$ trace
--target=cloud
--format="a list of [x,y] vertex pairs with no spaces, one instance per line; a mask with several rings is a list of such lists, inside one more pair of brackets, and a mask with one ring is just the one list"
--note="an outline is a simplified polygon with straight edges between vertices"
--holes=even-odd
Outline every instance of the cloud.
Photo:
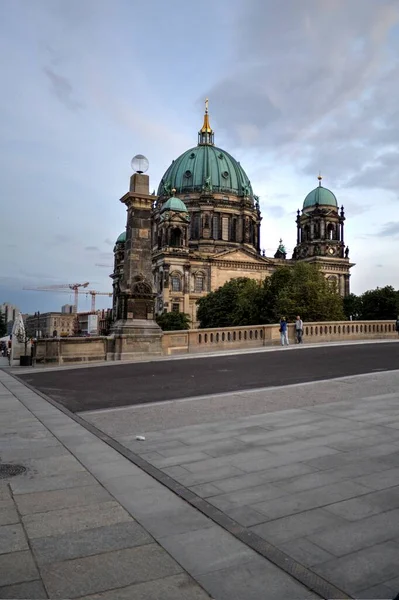
[[59,101],[68,109],[74,111],[80,110],[84,108],[83,104],[73,99],[73,87],[69,80],[48,67],[44,67],[43,70],[51,84],[51,90]]
[[378,233],[372,235],[379,237],[399,238],[399,223],[398,221],[396,222],[389,222],[384,225]]
[[273,0],[247,0],[235,27],[237,43],[226,75],[207,91],[218,126],[224,129],[232,145],[244,147],[257,146],[275,157],[295,164],[298,170],[314,175],[321,169],[337,185],[370,186],[396,190],[399,182],[399,163],[391,164],[398,149],[399,112],[397,108],[399,65],[397,58],[399,3],[395,0],[380,2],[373,0],[300,0],[286,0],[278,4]]
[[114,246],[114,242],[111,239],[107,238],[104,241],[104,243],[110,246]]
[[100,249],[96,246],[88,246],[84,248],[86,249],[85,250],[90,252],[94,251],[98,252],[99,250]]
[[277,219],[283,218],[286,214],[286,213],[285,209],[281,206],[277,205],[273,205],[271,206],[262,206],[262,211],[272,218]]

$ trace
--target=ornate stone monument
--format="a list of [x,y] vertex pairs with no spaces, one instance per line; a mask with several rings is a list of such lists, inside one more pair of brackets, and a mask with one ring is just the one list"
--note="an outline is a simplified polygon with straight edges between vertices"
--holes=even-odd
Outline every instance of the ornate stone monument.
[[157,355],[162,354],[161,343],[162,331],[154,319],[154,304],[155,294],[153,284],[151,245],[151,213],[154,200],[154,196],[149,194],[149,177],[145,173],[148,167],[148,161],[143,156],[139,155],[132,160],[132,166],[135,171],[130,180],[130,191],[119,200],[127,206],[127,219],[125,252],[123,268],[123,275],[118,283],[116,307],[116,318],[112,330],[115,342],[114,355],[114,360],[127,360],[136,358],[146,354]]

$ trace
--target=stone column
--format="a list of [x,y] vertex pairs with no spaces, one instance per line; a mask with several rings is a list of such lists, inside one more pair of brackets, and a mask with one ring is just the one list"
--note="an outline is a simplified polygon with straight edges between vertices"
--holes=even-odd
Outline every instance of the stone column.
[[151,226],[151,216],[154,197],[149,194],[149,177],[141,173],[136,173],[130,178],[130,191],[121,198],[121,202],[127,206],[127,230],[123,273],[120,283],[120,300],[117,320],[114,324],[112,330],[115,336],[115,346],[114,359],[119,360],[130,359],[147,354],[161,354],[161,330],[154,320],[154,306],[156,293],[154,289],[152,269]]

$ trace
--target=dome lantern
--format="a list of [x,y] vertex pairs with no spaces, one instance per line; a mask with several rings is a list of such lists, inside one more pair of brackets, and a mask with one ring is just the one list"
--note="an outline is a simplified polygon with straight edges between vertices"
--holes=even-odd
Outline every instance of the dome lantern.
[[198,134],[198,145],[214,145],[214,133],[210,125],[209,119],[208,106],[208,98],[205,101],[205,109],[203,125]]

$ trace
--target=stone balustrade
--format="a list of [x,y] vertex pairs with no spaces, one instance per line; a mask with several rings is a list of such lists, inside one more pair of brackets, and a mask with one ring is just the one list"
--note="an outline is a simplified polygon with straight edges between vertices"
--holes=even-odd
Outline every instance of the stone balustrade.
[[[247,326],[164,332],[162,338],[162,349],[164,355],[209,353],[215,351],[253,348],[265,346],[275,346],[280,344],[279,324]],[[77,338],[45,339],[37,341],[36,362],[41,363],[66,364],[95,362],[109,360],[114,360],[115,348],[115,341],[113,337],[99,337]],[[394,320],[390,321],[360,321],[322,322],[304,323],[304,336],[303,340],[305,344],[312,344],[320,342],[331,342],[365,340],[382,339],[398,339]],[[291,344],[295,342],[295,333],[294,324],[288,324],[288,336]],[[143,353],[141,358],[145,359],[147,355]]]

